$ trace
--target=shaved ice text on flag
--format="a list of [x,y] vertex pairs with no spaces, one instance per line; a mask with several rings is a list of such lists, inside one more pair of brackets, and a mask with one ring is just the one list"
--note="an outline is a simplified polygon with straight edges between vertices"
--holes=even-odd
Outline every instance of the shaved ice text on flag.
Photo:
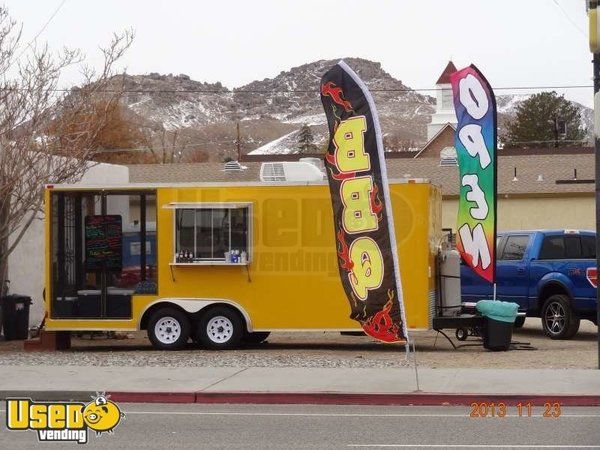
[[327,118],[330,136],[325,162],[332,201],[339,270],[342,284],[351,306],[351,318],[359,322],[366,334],[385,342],[407,342],[406,330],[396,243],[383,148],[382,137],[375,105],[366,86],[345,62],[341,61],[322,76],[320,89],[322,101]]
[[471,65],[450,75],[455,109],[458,121],[455,136],[455,145],[459,168],[460,191],[457,224],[457,248],[464,262],[468,265],[479,275],[491,283],[495,282],[496,268],[496,215],[497,117],[495,97],[490,85],[482,74],[475,66]]

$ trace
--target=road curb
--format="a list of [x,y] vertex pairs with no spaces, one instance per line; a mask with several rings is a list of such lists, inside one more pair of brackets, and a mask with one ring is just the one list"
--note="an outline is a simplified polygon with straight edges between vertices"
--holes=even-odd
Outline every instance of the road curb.
[[[600,395],[506,394],[457,394],[422,392],[402,393],[374,393],[304,392],[151,392],[109,391],[107,393],[113,401],[126,403],[233,404],[289,404],[403,406],[469,406],[473,403],[503,403],[509,406],[529,403],[533,406],[542,406],[546,403],[558,403],[562,406],[600,406]],[[72,401],[89,402],[95,393],[91,391],[13,391],[1,390],[0,399],[15,398],[30,398],[36,401]]]
[[562,406],[600,406],[600,395],[545,395],[505,394],[462,394],[428,393],[419,392],[398,394],[394,393],[343,393],[321,392],[310,393],[290,392],[194,392],[182,393],[124,392],[110,392],[111,398],[118,402],[129,403],[188,403],[211,404],[309,404],[336,405],[374,405],[397,406],[443,406],[447,405],[464,406],[469,406],[473,403],[502,403],[513,406],[520,403],[524,405],[530,403],[534,406],[542,406],[546,403],[558,403]]

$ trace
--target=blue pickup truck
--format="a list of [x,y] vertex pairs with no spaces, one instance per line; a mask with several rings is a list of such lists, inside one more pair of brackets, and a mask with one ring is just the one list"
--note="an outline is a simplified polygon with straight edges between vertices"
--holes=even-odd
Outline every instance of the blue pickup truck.
[[[497,241],[497,299],[519,303],[519,309],[526,312],[527,317],[541,317],[544,331],[551,339],[569,339],[577,333],[581,318],[596,322],[596,252],[595,233],[587,231],[565,230],[539,230],[537,231],[515,231],[499,233]],[[461,295],[463,303],[492,298],[493,292],[493,285],[477,276],[469,267],[463,264],[461,268]]]

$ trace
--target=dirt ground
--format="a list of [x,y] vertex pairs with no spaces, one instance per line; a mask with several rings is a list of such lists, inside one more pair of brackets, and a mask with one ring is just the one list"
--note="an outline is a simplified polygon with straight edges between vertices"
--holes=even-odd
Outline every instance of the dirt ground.
[[[266,343],[231,351],[219,352],[203,350],[191,344],[184,350],[176,352],[157,351],[152,349],[144,333],[140,332],[125,340],[108,339],[104,336],[73,338],[71,350],[66,352],[40,353],[23,353],[21,342],[0,342],[0,364],[89,364],[112,365],[240,366],[365,367],[390,367],[406,365],[403,346],[378,343],[365,336],[342,336],[338,333],[272,333]],[[597,368],[598,354],[596,327],[589,321],[582,321],[579,333],[572,340],[556,341],[547,338],[542,332],[540,320],[530,318],[522,329],[514,330],[513,341],[530,343],[535,350],[513,350],[505,352],[489,352],[479,345],[463,347],[455,350],[445,338],[433,331],[413,332],[412,336],[416,343],[418,366],[434,368],[554,368],[558,369],[577,368]],[[478,344],[477,338],[469,338],[464,344]],[[455,340],[452,332],[452,336],[456,344],[463,344]]]

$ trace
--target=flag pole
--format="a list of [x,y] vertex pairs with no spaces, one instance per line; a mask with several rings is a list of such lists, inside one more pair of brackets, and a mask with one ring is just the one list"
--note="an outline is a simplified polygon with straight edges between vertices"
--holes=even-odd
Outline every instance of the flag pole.
[[[593,54],[594,107],[594,133],[595,155],[595,199],[596,221],[596,268],[600,267],[600,159],[600,32],[600,19],[597,0],[589,0],[586,5],[589,19],[589,42],[590,50]],[[597,337],[598,357],[598,370],[600,367],[600,284],[597,284],[596,291],[596,325],[598,329]]]

